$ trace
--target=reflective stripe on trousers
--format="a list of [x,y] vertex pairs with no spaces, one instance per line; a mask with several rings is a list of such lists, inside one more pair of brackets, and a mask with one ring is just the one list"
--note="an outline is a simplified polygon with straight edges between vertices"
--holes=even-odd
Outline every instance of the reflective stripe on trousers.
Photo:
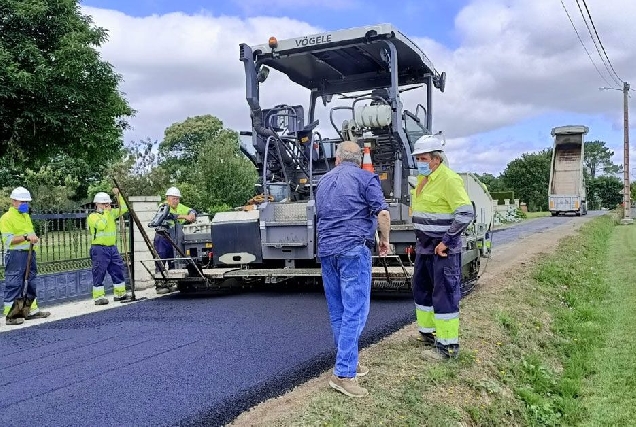
[[415,267],[413,278],[413,293],[416,306],[416,314],[419,331],[426,333],[436,333],[437,346],[444,352],[459,351],[459,304],[461,297],[461,254],[450,254],[446,257],[440,257],[436,255],[416,254]]

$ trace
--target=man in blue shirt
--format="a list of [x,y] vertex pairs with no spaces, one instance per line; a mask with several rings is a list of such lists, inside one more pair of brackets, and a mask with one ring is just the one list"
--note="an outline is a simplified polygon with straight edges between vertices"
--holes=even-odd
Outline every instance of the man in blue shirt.
[[377,175],[360,168],[362,157],[361,148],[355,142],[343,141],[336,150],[336,167],[323,176],[319,182],[316,194],[318,253],[320,259],[324,289],[337,351],[335,370],[329,381],[331,387],[351,397],[361,397],[368,394],[366,389],[358,385],[357,377],[368,374],[368,369],[358,364],[358,342],[369,312],[370,302],[372,249],[374,245],[376,226],[378,230],[380,256],[386,256],[389,248],[390,214]]

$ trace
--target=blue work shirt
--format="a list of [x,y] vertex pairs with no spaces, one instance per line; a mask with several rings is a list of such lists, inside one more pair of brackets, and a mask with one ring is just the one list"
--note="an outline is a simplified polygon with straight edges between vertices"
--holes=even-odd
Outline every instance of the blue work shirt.
[[316,193],[317,228],[318,242],[318,256],[322,257],[339,254],[365,243],[373,245],[377,226],[377,216],[381,210],[389,210],[382,192],[378,176],[361,168],[354,163],[345,161],[341,163],[322,177],[319,182]]

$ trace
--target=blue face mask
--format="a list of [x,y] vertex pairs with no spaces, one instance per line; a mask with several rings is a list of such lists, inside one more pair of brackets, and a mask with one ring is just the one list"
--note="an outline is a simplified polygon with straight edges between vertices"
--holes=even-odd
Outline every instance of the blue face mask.
[[431,171],[429,163],[425,162],[417,162],[417,165],[418,171],[421,175],[428,176],[430,175],[432,171]]
[[18,208],[18,212],[21,213],[27,213],[29,210],[29,204],[27,203],[21,203]]

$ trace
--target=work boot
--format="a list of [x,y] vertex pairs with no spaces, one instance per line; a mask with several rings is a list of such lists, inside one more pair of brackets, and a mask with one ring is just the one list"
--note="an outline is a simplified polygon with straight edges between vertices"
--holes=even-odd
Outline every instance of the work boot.
[[102,297],[95,299],[94,304],[97,305],[107,305],[109,302],[107,298],[105,297]]
[[332,375],[329,381],[329,385],[334,389],[350,397],[363,397],[369,394],[368,393],[367,389],[360,386],[359,385],[356,377],[350,378],[341,378],[335,375]]
[[447,361],[451,359],[457,359],[458,354],[457,350],[452,349],[448,349],[449,355],[438,347],[434,347],[430,349],[425,349],[422,354],[423,358],[430,361]]
[[170,289],[167,287],[156,287],[156,291],[158,295],[160,295],[170,293]]
[[121,296],[114,296],[114,300],[115,302],[127,300],[131,298],[129,294],[125,294]]
[[7,316],[6,321],[6,325],[20,325],[24,323],[24,319],[22,318],[8,318]]
[[366,366],[359,364],[357,365],[356,376],[359,377],[363,377],[368,374],[369,370]]
[[46,311],[39,311],[33,314],[29,314],[28,316],[26,316],[25,320],[28,320],[41,319],[49,317],[51,313]]
[[418,344],[423,344],[423,345],[428,347],[428,346],[432,347],[435,346],[435,338],[434,334],[430,333],[422,333],[419,330],[413,338]]

